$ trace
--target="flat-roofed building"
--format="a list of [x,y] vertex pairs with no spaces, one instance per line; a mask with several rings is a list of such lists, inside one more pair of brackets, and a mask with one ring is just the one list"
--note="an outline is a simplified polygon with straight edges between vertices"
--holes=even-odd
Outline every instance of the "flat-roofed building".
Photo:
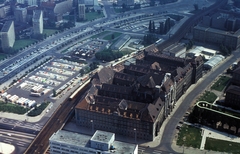
[[50,153],[53,154],[63,154],[61,153],[68,154],[78,153],[81,154],[106,154],[113,153],[120,154],[124,153],[133,154],[137,154],[138,152],[138,145],[136,144],[128,143],[117,141],[115,141],[115,134],[110,132],[102,131],[97,130],[94,134],[93,136],[85,135],[77,133],[61,130],[58,131],[51,136],[49,140],[50,148]]
[[33,19],[32,17],[33,27],[33,31],[35,35],[38,34],[42,34],[43,32],[43,12],[40,10],[35,10],[33,13]]
[[181,44],[175,44],[171,45],[163,50],[162,52],[163,54],[175,57],[178,57],[185,58],[186,48],[186,47],[183,43]]
[[2,48],[4,52],[8,52],[9,48],[12,48],[15,42],[15,36],[14,21],[6,21],[3,26],[1,30],[1,42]]

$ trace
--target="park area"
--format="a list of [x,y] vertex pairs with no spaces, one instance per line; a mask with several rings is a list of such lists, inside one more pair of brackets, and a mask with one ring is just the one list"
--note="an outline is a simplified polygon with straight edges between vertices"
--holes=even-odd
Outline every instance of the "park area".
[[43,31],[43,35],[47,34],[46,35],[46,36],[50,36],[57,33],[59,31],[55,29],[44,29]]
[[208,91],[205,91],[198,99],[198,101],[205,101],[209,103],[212,103],[217,99],[217,95],[212,92]]
[[85,17],[87,21],[91,21],[99,18],[103,18],[104,16],[104,15],[101,11],[100,13],[96,12],[89,12],[85,14]]
[[221,76],[212,86],[211,88],[212,90],[216,90],[221,92],[227,85],[229,83],[230,77],[225,76]]
[[0,60],[4,60],[7,56],[6,54],[0,53]]
[[182,146],[197,148],[200,148],[202,138],[201,133],[201,129],[191,126],[187,125],[182,125],[178,134],[177,143],[177,145]]
[[30,39],[22,39],[20,40],[16,40],[13,47],[14,50],[19,50],[24,48],[36,42],[36,40]]
[[240,144],[240,143],[231,142],[222,140],[219,140],[211,138],[207,138],[206,140],[205,149],[207,150],[211,150],[221,152],[225,152],[235,154],[239,154]]

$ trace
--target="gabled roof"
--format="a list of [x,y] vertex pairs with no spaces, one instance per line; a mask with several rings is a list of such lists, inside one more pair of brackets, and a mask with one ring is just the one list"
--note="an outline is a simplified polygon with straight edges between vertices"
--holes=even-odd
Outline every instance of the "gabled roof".
[[98,72],[94,75],[92,79],[94,83],[99,83],[99,84],[103,83],[107,83],[111,80],[113,79],[115,73],[112,68],[108,67],[105,67],[103,68]]
[[148,104],[148,105],[142,113],[141,112],[140,119],[144,121],[155,122],[157,119],[160,113],[164,106],[164,102],[162,101],[160,97],[157,99],[152,103]]
[[149,73],[145,75],[138,77],[137,80],[143,87],[154,88],[155,88],[156,85],[161,85],[162,82],[164,78],[165,74],[166,73],[158,72],[160,73],[153,72],[151,73]]
[[122,86],[110,84],[103,83],[105,84],[102,84],[102,86],[101,90],[102,90],[110,92],[118,93],[125,94],[131,94],[133,88],[131,87]]

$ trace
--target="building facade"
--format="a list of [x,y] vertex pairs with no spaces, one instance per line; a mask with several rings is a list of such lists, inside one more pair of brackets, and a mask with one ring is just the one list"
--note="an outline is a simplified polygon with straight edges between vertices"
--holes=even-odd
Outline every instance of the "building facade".
[[236,49],[240,47],[240,28],[238,31],[234,32],[228,32],[221,30],[211,28],[207,27],[202,27],[198,25],[196,27],[195,25],[193,32],[193,36],[194,40],[196,40],[202,42],[211,43],[219,45],[223,45],[228,47],[232,49]]
[[43,12],[40,10],[35,10],[33,13],[33,19],[32,17],[33,27],[33,31],[35,35],[42,34],[43,32]]
[[27,9],[25,8],[16,8],[14,12],[15,21],[17,22],[26,23],[27,21]]
[[1,30],[1,42],[2,48],[4,52],[8,52],[10,47],[11,48],[12,48],[15,42],[15,36],[14,21],[6,21],[3,26]]
[[85,20],[85,4],[78,4],[78,15],[80,20]]
[[111,153],[122,154],[122,153],[137,154],[138,152],[138,145],[134,144],[117,141],[115,141],[115,134],[110,132],[101,131],[97,130],[93,135],[92,137],[90,136],[61,130],[58,131],[51,136],[49,140],[50,148],[50,153],[53,154],[84,154],[107,154]]
[[240,88],[239,86],[231,85],[227,88],[226,92],[225,103],[226,106],[232,107],[231,108],[239,110],[240,108]]

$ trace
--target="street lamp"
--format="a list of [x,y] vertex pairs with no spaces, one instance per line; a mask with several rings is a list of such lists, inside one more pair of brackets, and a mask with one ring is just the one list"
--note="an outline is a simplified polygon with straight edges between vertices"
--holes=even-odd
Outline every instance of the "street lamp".
[[136,128],[134,128],[135,139],[135,143],[137,143],[137,142],[136,139],[137,141],[136,137],[137,139]]
[[94,133],[94,129],[93,120],[90,120],[92,128],[92,135]]

